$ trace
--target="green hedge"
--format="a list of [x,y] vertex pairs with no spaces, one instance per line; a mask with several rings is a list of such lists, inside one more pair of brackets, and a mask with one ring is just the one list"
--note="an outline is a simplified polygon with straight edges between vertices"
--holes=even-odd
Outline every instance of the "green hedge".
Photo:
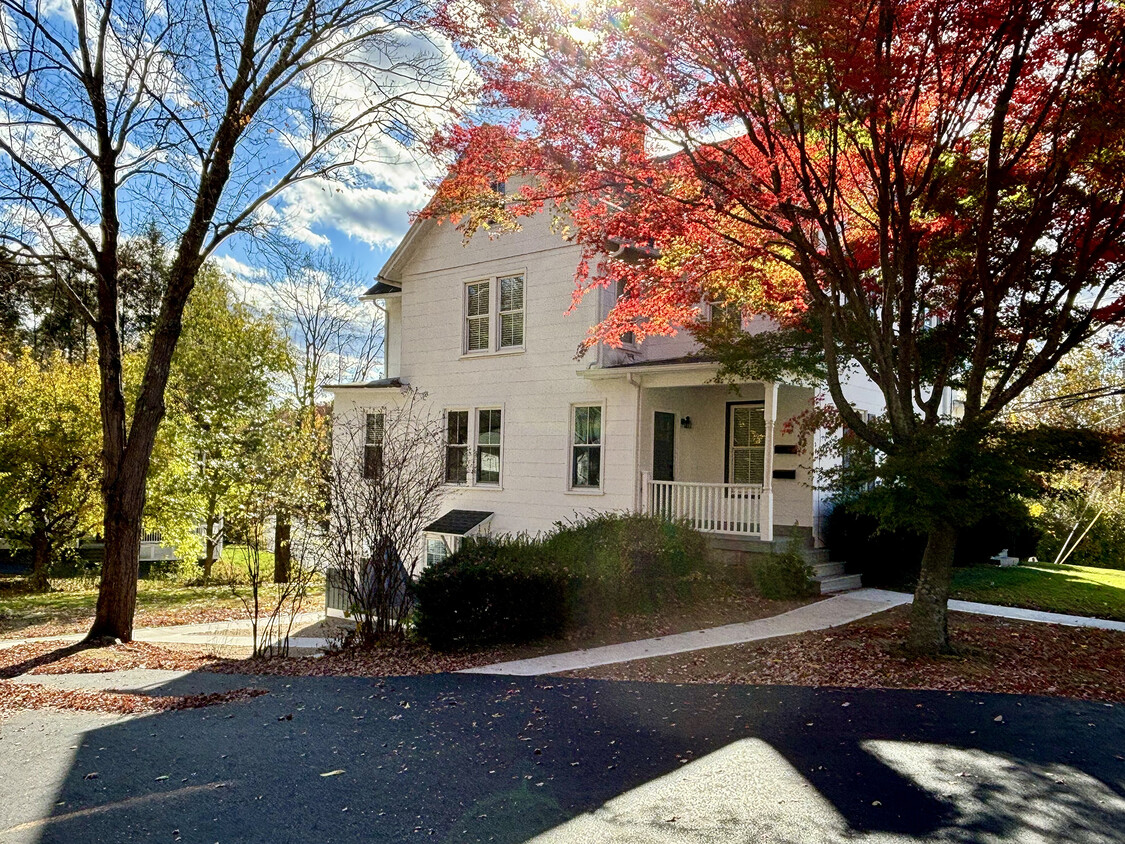
[[793,600],[818,595],[820,591],[819,584],[813,580],[813,572],[808,563],[799,552],[792,550],[779,554],[773,554],[751,563],[751,575],[756,590],[762,597],[773,600]]
[[586,624],[615,615],[654,611],[671,599],[689,600],[699,597],[712,579],[713,563],[704,537],[688,527],[642,516],[603,515],[566,524],[560,523],[544,538],[506,537],[466,540],[458,551],[440,563],[425,570],[415,585],[417,635],[436,649],[528,641],[559,633],[569,625]]

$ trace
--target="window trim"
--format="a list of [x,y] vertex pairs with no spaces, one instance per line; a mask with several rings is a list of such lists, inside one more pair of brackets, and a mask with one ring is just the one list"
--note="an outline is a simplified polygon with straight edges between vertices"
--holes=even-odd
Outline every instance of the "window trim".
[[[524,353],[526,351],[527,321],[528,275],[526,268],[513,268],[513,269],[467,279],[462,284],[461,332],[462,338],[460,359]],[[521,276],[523,284],[522,308],[504,313],[521,313],[523,322],[523,341],[520,345],[502,346],[500,305],[501,305],[500,279],[514,277]],[[468,310],[469,296],[468,289],[470,285],[488,282],[489,286],[487,320],[489,342],[487,348],[469,350],[469,317]]]
[[[443,486],[455,488],[471,487],[473,475],[471,458],[473,445],[473,418],[474,408],[465,406],[454,406],[443,409],[443,418],[445,461],[443,467]],[[449,414],[463,412],[467,414],[466,429],[466,440],[464,445],[466,473],[466,478],[464,482],[450,481],[447,476],[448,464],[447,460],[449,444],[448,438],[449,426]]]
[[[566,475],[566,491],[573,494],[592,495],[604,494],[605,477],[606,435],[606,400],[596,401],[583,401],[570,403],[568,413]],[[601,416],[600,438],[597,445],[600,451],[598,486],[576,486],[573,482],[573,467],[575,443],[575,413],[578,408],[595,408],[599,408]]]
[[[454,534],[449,534],[430,531],[423,531],[422,536],[424,551],[425,568],[443,561],[459,550],[462,541],[464,537]],[[443,542],[446,549],[446,555],[441,560],[431,563],[429,557],[429,543],[434,540]]]
[[[454,412],[466,412],[468,416],[466,457],[467,461],[466,481],[462,483],[444,480],[445,470],[443,466],[443,486],[454,490],[459,489],[502,490],[504,483],[504,456],[506,448],[507,413],[505,403],[493,403],[476,406],[466,405],[456,405],[443,408],[444,429],[448,437],[448,414]],[[477,480],[476,465],[476,457],[479,429],[479,413],[483,410],[500,410],[500,460],[499,481],[495,483],[481,483]]]

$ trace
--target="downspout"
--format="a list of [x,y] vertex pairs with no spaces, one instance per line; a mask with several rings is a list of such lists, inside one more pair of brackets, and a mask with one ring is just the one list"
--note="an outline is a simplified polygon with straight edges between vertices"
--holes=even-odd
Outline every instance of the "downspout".
[[634,512],[641,513],[644,493],[644,479],[639,466],[641,423],[641,380],[632,373],[627,373],[627,382],[635,388],[635,399],[634,430],[632,464],[634,468]]

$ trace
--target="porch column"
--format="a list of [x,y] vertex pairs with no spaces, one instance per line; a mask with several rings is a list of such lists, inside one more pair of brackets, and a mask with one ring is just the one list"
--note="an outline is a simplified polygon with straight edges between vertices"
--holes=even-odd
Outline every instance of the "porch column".
[[774,525],[772,483],[774,456],[775,426],[776,426],[778,386],[777,382],[766,382],[764,386],[765,446],[764,465],[764,499],[761,510],[761,539],[768,542],[773,540]]

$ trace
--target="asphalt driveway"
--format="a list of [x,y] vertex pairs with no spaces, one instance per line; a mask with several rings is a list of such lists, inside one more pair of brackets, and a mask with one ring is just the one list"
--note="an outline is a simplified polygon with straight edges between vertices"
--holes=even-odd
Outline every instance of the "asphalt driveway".
[[1119,842],[1125,839],[1125,708],[1053,699],[956,693],[672,685],[454,675],[378,680],[345,678],[234,678],[203,674],[174,679],[157,691],[168,694],[241,684],[266,687],[271,693],[245,703],[132,718],[72,713],[24,712],[0,726],[0,842],[525,842],[817,842],[822,841]]

